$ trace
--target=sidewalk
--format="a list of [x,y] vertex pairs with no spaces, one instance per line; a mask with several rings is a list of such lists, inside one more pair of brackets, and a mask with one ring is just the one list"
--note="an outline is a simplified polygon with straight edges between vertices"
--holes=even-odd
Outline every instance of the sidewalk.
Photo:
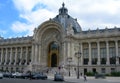
[[[69,76],[65,77],[65,81],[69,82],[80,83],[84,83],[84,79],[81,75],[78,80],[76,76],[74,77],[67,77]],[[87,77],[87,80],[91,80],[95,78],[93,77]]]
[[[82,77],[81,76],[78,80],[77,77],[74,76],[73,78],[73,76],[69,77],[70,76],[66,76],[65,75],[64,80],[68,82],[72,82],[79,83],[80,81],[84,81],[84,78]],[[54,80],[54,76],[48,76],[48,79],[53,80]],[[94,79],[94,77],[87,77],[87,79]]]
[[[84,83],[84,78],[80,76],[80,78],[78,80],[76,76],[72,77],[74,76],[68,77],[70,76],[66,76],[64,77],[65,81],[69,82],[80,83]],[[114,82],[112,83],[116,82],[119,82],[120,83],[120,77],[106,77],[106,79],[99,79],[99,80],[103,80],[109,82]],[[93,77],[87,77],[87,81],[88,80],[96,81],[98,79],[96,79]],[[53,80],[54,80],[54,76],[48,76],[48,79]]]

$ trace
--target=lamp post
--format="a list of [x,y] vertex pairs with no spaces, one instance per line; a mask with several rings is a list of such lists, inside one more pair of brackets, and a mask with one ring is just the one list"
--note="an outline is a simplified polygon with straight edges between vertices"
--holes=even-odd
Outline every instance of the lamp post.
[[79,51],[75,53],[75,57],[76,56],[78,60],[77,67],[77,79],[79,79],[79,63],[81,56],[81,51],[80,53]]
[[72,57],[68,57],[67,60],[69,64],[69,78],[71,74],[70,73],[70,64],[72,61]]

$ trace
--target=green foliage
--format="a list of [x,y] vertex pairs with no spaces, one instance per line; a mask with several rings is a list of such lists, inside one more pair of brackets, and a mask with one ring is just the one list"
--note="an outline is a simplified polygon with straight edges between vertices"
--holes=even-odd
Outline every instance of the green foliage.
[[86,75],[89,76],[94,76],[96,74],[93,72],[86,72]]
[[109,74],[105,74],[105,76],[112,76]]
[[111,76],[120,76],[120,72],[111,72]]

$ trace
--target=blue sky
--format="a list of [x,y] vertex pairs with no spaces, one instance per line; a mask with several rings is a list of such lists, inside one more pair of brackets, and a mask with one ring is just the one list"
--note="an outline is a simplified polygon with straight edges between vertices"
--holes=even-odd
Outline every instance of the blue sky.
[[49,0],[51,1],[45,0],[0,0],[0,35],[5,38],[18,37],[26,36],[31,35],[29,36],[33,35],[33,32],[34,28],[38,27],[38,25],[39,25],[45,21],[49,20],[49,18],[51,18],[55,17],[58,13],[59,8],[60,8],[62,3],[64,2],[65,4],[65,6],[68,10],[68,14],[72,16],[73,18],[77,18],[80,25],[81,25],[82,29],[82,30],[86,30],[90,29],[93,30],[98,28],[103,29],[107,27],[110,28],[114,28],[114,26],[120,27],[120,4],[120,0],[57,0],[57,3],[56,0]]
[[0,35],[6,37],[10,36],[9,35],[13,36],[15,35],[11,33],[14,33],[10,28],[11,25],[14,21],[19,20],[19,16],[18,18],[19,13],[15,8],[12,1],[10,0],[1,0],[0,3],[0,13],[1,11],[0,16]]

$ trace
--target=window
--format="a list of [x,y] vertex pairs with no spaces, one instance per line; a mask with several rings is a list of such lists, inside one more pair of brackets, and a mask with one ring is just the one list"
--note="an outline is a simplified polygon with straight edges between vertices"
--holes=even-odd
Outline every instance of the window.
[[88,64],[89,59],[88,58],[84,58],[83,64],[86,65]]
[[100,48],[100,56],[101,64],[106,64],[107,55],[106,48]]
[[115,72],[115,68],[111,68],[111,72]]
[[101,68],[101,73],[105,73],[106,72],[105,68]]
[[83,57],[85,58],[89,58],[89,53],[88,49],[89,48],[83,50]]
[[92,64],[97,64],[97,60],[98,56],[96,55],[98,55],[97,50],[97,48],[92,48],[91,51],[92,60]]
[[89,54],[88,49],[89,48],[83,50],[83,58],[84,56],[83,64],[86,65],[87,65],[89,60],[89,56],[88,52]]
[[115,47],[110,47],[109,50],[110,62],[110,64],[115,64],[116,62],[116,54]]

